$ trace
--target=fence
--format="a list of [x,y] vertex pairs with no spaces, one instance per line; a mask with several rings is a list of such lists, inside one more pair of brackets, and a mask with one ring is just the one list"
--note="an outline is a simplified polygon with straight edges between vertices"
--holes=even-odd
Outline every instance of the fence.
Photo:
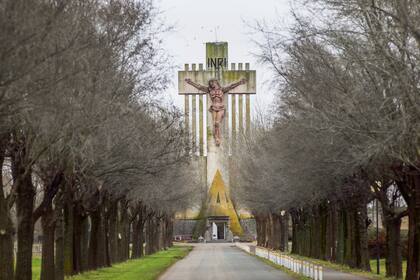
[[[315,280],[323,280],[323,270],[322,266],[319,266],[309,262],[300,260],[292,257],[286,254],[279,253],[262,247],[255,247],[255,255],[268,260],[276,264],[284,267],[294,272]],[[237,247],[249,253],[253,252],[250,245],[236,243]]]

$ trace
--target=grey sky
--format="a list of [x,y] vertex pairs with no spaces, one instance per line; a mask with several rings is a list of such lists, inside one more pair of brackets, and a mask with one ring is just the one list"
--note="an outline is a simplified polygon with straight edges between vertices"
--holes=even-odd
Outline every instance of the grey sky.
[[[173,62],[181,69],[185,63],[204,63],[205,57],[205,49],[203,43],[216,40],[215,28],[218,41],[227,41],[229,45],[229,62],[251,62],[251,69],[257,69],[257,96],[253,101],[253,105],[266,109],[272,98],[272,92],[266,82],[271,74],[260,65],[257,65],[256,60],[251,53],[257,50],[252,40],[247,22],[251,23],[256,20],[265,20],[269,22],[280,19],[286,23],[290,17],[290,0],[173,0],[158,0],[158,4],[163,11],[163,15],[167,23],[175,25],[175,31],[165,37],[165,48],[173,58]],[[167,93],[178,106],[182,107],[182,98],[177,96],[176,71],[174,71],[174,83]]]

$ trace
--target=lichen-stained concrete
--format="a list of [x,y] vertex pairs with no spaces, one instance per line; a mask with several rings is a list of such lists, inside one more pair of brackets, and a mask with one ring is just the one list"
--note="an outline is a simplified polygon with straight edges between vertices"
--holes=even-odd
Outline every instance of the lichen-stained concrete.
[[229,216],[230,222],[230,229],[232,233],[238,236],[243,236],[243,230],[239,221],[237,214],[225,185],[221,174],[219,170],[217,170],[210,188],[208,198],[208,202],[206,215],[207,217],[218,216]]
[[290,276],[285,273],[266,264],[257,258],[249,255],[235,247],[230,243],[209,243],[205,244],[197,244],[189,255],[185,258],[178,262],[162,275],[161,280],[257,280],[293,280]]

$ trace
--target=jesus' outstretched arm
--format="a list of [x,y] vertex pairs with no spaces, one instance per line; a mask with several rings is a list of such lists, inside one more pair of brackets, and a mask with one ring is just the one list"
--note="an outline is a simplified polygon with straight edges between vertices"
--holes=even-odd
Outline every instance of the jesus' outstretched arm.
[[222,88],[223,92],[226,93],[235,88],[241,85],[246,83],[246,79],[242,79],[239,81]]
[[191,85],[197,89],[203,92],[208,93],[209,91],[208,87],[205,86],[194,82],[189,78],[187,78],[186,77],[185,82]]

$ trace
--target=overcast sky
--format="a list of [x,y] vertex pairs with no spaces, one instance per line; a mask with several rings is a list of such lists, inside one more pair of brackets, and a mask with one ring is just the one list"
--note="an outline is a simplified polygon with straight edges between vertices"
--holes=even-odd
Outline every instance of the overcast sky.
[[[290,18],[290,0],[167,0],[158,0],[158,4],[163,13],[166,22],[175,26],[175,30],[165,37],[164,45],[167,51],[173,58],[173,62],[182,70],[184,63],[205,63],[205,50],[204,43],[214,41],[227,41],[229,45],[229,63],[251,62],[251,69],[257,69],[257,97],[253,98],[253,105],[263,109],[268,107],[272,99],[272,92],[266,82],[270,77],[270,73],[260,65],[257,65],[256,60],[252,53],[257,51],[256,45],[252,42],[251,29],[248,25],[257,20],[263,20],[270,22],[277,20],[287,24]],[[174,84],[170,88],[167,93],[178,106],[182,107],[183,98],[177,96],[176,71],[173,72]]]

